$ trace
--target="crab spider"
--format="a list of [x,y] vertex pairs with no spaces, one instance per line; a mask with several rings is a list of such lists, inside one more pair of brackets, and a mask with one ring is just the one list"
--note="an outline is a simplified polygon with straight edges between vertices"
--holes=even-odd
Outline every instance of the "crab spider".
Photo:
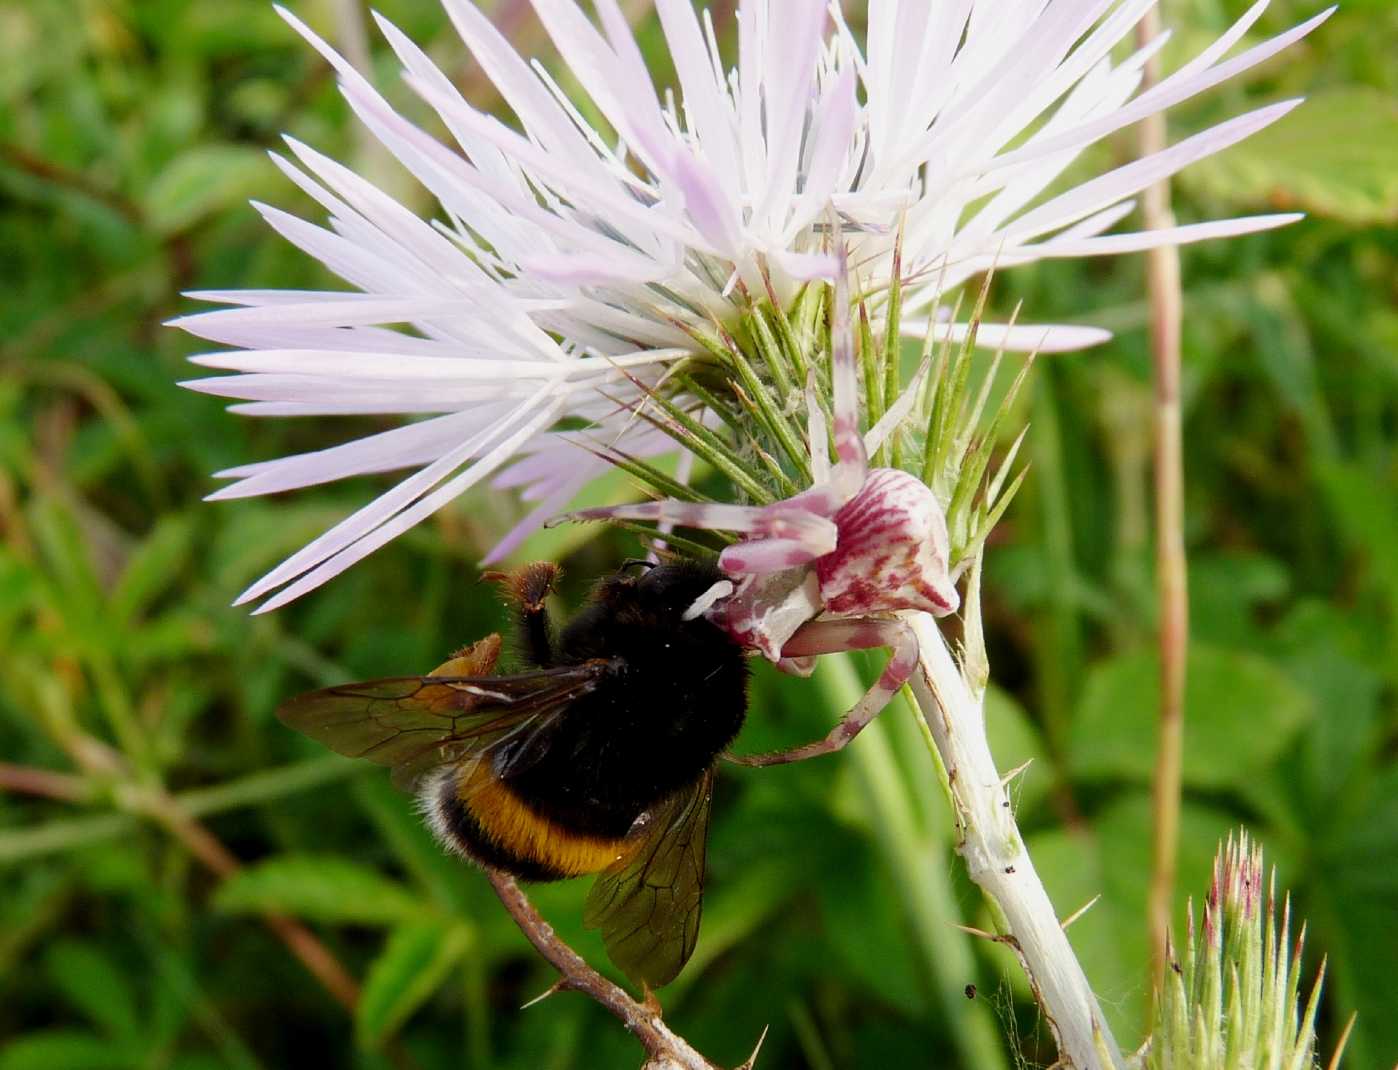
[[955,611],[960,601],[949,567],[949,541],[944,513],[931,490],[918,479],[898,469],[869,467],[868,455],[911,406],[916,391],[910,388],[866,438],[859,433],[857,385],[847,277],[843,255],[836,278],[832,331],[833,434],[836,456],[833,465],[827,453],[828,430],[811,373],[805,388],[812,486],[792,497],[760,507],[667,500],[584,510],[571,514],[572,519],[633,519],[683,527],[736,532],[746,537],[722,551],[718,565],[731,579],[717,584],[690,608],[693,615],[705,614],[785,671],[808,676],[817,655],[887,646],[892,655],[876,683],[824,738],[786,751],[731,758],[741,764],[770,766],[841,750],[892,698],[917,668],[918,650],[912,630],[895,615],[908,610],[944,615]]

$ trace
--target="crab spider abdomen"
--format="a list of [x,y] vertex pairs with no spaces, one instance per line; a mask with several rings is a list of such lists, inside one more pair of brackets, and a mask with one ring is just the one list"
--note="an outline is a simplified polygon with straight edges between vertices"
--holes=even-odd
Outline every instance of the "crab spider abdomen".
[[940,616],[956,611],[960,600],[948,568],[949,539],[943,510],[932,491],[916,477],[897,469],[872,469],[860,490],[833,517],[838,533],[836,548],[813,562],[825,611],[841,615],[863,615],[901,610],[921,610]]

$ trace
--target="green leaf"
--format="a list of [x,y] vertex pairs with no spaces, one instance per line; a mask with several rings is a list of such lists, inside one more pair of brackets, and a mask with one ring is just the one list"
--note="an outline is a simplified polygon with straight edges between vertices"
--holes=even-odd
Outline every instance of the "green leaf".
[[[1257,656],[1225,649],[1196,646],[1188,660],[1185,705],[1184,782],[1193,787],[1212,788],[1236,786],[1277,757],[1312,713],[1310,696],[1275,665]],[[1155,653],[1139,652],[1119,656],[1099,665],[1089,674],[1073,724],[1069,746],[1071,766],[1080,777],[1148,781],[1153,773],[1158,696],[1158,661]]]
[[90,945],[69,941],[53,944],[46,953],[44,965],[51,981],[73,1005],[83,1012],[92,1022],[116,1038],[126,1040],[139,1033],[138,1015],[131,988],[107,955]]
[[1256,644],[1259,631],[1259,608],[1277,604],[1287,596],[1291,579],[1286,567],[1280,560],[1259,553],[1230,552],[1198,554],[1189,563],[1189,608],[1191,627],[1195,639],[1211,643],[1249,647]]
[[139,1057],[112,1044],[111,1040],[89,1033],[75,1030],[53,1029],[19,1037],[0,1049],[0,1070],[123,1070],[140,1065]]
[[368,867],[336,857],[305,855],[283,855],[246,869],[228,879],[217,891],[214,903],[218,909],[232,913],[272,911],[321,921],[377,925],[419,920],[432,909],[411,890]]
[[375,1048],[394,1035],[407,1019],[445,982],[454,966],[474,943],[474,932],[459,922],[428,921],[405,925],[391,934],[382,952],[370,967],[356,1015],[356,1032],[360,1045]]
[[179,578],[181,568],[188,558],[193,544],[193,527],[188,515],[174,514],[162,518],[129,558],[111,593],[108,603],[110,618],[114,624],[130,621]]
[[1342,1017],[1356,1009],[1360,1016],[1344,1066],[1393,1066],[1398,1058],[1398,1018],[1393,1009],[1393,933],[1398,930],[1398,869],[1391,862],[1398,853],[1398,769],[1389,769],[1373,783],[1363,802],[1362,819],[1351,824],[1347,835],[1337,831],[1333,839],[1316,842],[1316,856],[1307,868],[1316,886],[1306,899],[1317,937],[1329,954],[1334,1001]]
[[689,964],[665,991],[673,998],[696,984],[701,987],[709,965],[756,939],[771,925],[802,887],[801,867],[792,857],[774,857],[751,859],[741,869],[729,874],[725,880],[705,889],[704,911],[699,942]]
[[1376,583],[1383,586],[1390,601],[1398,606],[1398,540],[1390,534],[1398,530],[1398,505],[1391,495],[1381,491],[1375,475],[1354,464],[1334,463],[1323,467],[1320,474],[1327,501],[1342,533],[1355,552],[1361,556],[1367,572]]
[[1290,778],[1282,790],[1293,807],[1308,809],[1312,835],[1328,838],[1333,830],[1347,829],[1355,820],[1366,820],[1365,808],[1359,801],[1365,791],[1364,772],[1369,757],[1380,744],[1381,706],[1384,679],[1361,658],[1362,640],[1350,613],[1317,601],[1302,602],[1275,628],[1276,657],[1315,700],[1316,714],[1302,738],[1299,770],[1303,778],[1300,785]]
[[68,507],[53,498],[43,498],[35,504],[31,517],[31,529],[42,552],[43,568],[42,574],[52,586],[65,622],[70,625],[88,625],[100,617],[103,594],[93,559],[92,550],[76,518]]
[[914,957],[917,942],[909,938],[907,918],[898,899],[882,882],[868,879],[870,873],[880,872],[880,860],[865,843],[850,842],[844,864],[832,867],[817,886],[825,927],[825,939],[839,964],[839,972],[912,1018],[922,1013],[928,1002],[923,978]]
[[255,49],[272,49],[285,47],[286,27],[269,5],[226,4],[198,4],[180,8],[179,39],[181,45],[203,56],[213,57],[227,55],[240,58],[250,54]]
[[213,144],[193,148],[174,158],[149,185],[144,196],[144,207],[149,224],[160,234],[169,234],[183,230],[224,209],[251,196],[265,186],[275,172],[262,151],[247,146]]
[[1241,204],[1266,206],[1276,210],[1298,209],[1359,226],[1398,222],[1398,98],[1377,88],[1350,86],[1318,91],[1291,114],[1227,152],[1201,161],[1183,173],[1182,183],[1208,194]]

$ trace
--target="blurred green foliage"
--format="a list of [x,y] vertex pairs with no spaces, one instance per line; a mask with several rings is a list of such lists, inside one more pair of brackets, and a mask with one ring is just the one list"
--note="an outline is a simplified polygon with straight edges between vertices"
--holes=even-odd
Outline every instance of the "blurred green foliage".
[[[211,470],[335,442],[378,425],[367,421],[255,422],[176,387],[192,342],[160,327],[187,289],[333,285],[259,223],[247,197],[312,212],[264,158],[284,130],[352,163],[422,210],[423,198],[352,127],[326,68],[260,0],[3,0],[0,9],[0,746],[8,790],[0,790],[0,1070],[341,1066],[550,1068],[636,1066],[639,1050],[597,1007],[567,994],[518,1011],[551,981],[474,872],[443,855],[381,773],[328,757],[272,720],[281,697],[348,678],[427,670],[454,646],[500,625],[499,607],[475,576],[479,553],[518,516],[514,503],[481,491],[287,610],[255,619],[228,604],[245,584],[383,484],[366,480],[268,500],[202,505]],[[1218,836],[1245,821],[1266,845],[1329,967],[1322,1051],[1353,1008],[1360,1012],[1347,1066],[1388,1067],[1398,1058],[1393,932],[1398,931],[1398,74],[1398,11],[1385,0],[1353,0],[1308,41],[1262,71],[1175,111],[1176,136],[1258,102],[1307,91],[1314,100],[1273,129],[1179,180],[1175,208],[1184,221],[1270,207],[1302,207],[1311,217],[1285,231],[1186,250],[1186,435],[1193,628],[1179,897],[1201,893]],[[1020,783],[1019,812],[1039,868],[1064,913],[1104,893],[1071,932],[1121,1036],[1136,1036],[1143,1014],[1154,689],[1149,501],[1149,380],[1141,263],[1132,259],[1018,269],[996,283],[997,304],[1023,300],[1033,320],[1098,322],[1119,332],[1102,351],[1042,361],[1031,380],[1030,479],[987,555],[987,627],[996,682],[989,715],[1002,768],[1037,759]],[[1018,970],[996,948],[963,939],[952,923],[990,924],[950,852],[948,814],[910,716],[898,708],[845,755],[806,766],[726,772],[719,782],[705,926],[693,963],[665,997],[671,1023],[713,1059],[735,1065],[770,1024],[761,1067],[1009,1066],[1008,1049],[1038,1065],[1052,1060]],[[758,672],[745,750],[816,736],[858,681],[836,660],[808,683]],[[354,1020],[296,962],[259,917],[266,910],[301,918],[363,984]],[[543,533],[520,556],[564,558],[566,606],[633,548],[623,535],[561,529]],[[491,97],[434,3],[384,0],[382,10],[430,50],[478,102]],[[1242,0],[1167,2],[1176,62],[1241,12]],[[593,962],[606,961],[579,922],[582,884],[538,888],[539,905]],[[247,867],[222,881],[190,849],[196,820]],[[334,40],[345,4],[305,0],[295,6]],[[1299,0],[1277,0],[1259,28],[1277,30],[1313,12]],[[539,27],[510,8],[507,21],[524,51],[543,50]],[[418,115],[379,50],[379,83]],[[659,52],[654,16],[642,16],[643,43]],[[1133,151],[1125,138],[1097,150],[1100,159]]]

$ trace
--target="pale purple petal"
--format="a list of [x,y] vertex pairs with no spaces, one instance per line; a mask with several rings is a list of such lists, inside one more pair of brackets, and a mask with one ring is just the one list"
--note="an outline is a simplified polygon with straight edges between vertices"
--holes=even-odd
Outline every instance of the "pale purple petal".
[[[960,343],[970,330],[935,311],[979,272],[1057,258],[1118,254],[1263,230],[1296,220],[1292,213],[1190,223],[1146,232],[1108,233],[1130,213],[1135,193],[1279,119],[1295,102],[1277,104],[1220,124],[1149,157],[1056,189],[1093,142],[1261,64],[1320,25],[1329,11],[1227,58],[1259,21],[1263,0],[1176,72],[1142,91],[1143,67],[1165,35],[1132,52],[1122,47],[1151,0],[870,0],[866,49],[849,30],[837,1],[746,0],[739,6],[736,69],[725,71],[710,19],[687,0],[656,0],[681,94],[658,93],[619,1],[532,0],[567,70],[556,74],[519,53],[473,0],[442,0],[467,50],[513,114],[506,122],[471,105],[430,57],[383,17],[374,16],[408,83],[448,132],[446,143],[401,116],[367,78],[290,12],[277,10],[328,62],[356,118],[438,203],[422,216],[339,162],[292,138],[274,162],[324,213],[315,223],[257,204],[267,223],[357,292],[206,291],[189,295],[231,307],[179,317],[172,324],[231,351],[195,355],[194,364],[231,373],[184,383],[192,390],[235,400],[230,411],[260,417],[375,414],[432,417],[319,451],[230,468],[215,499],[272,493],[359,475],[415,468],[403,481],[316,540],[246,592],[274,609],[336,574],[484,478],[536,505],[491,555],[507,554],[607,464],[591,450],[650,456],[675,446],[634,414],[674,361],[691,355],[693,330],[730,327],[756,293],[788,301],[808,279],[835,282],[835,464],[826,455],[823,407],[807,399],[814,485],[787,500],[812,517],[832,516],[862,484],[867,466],[859,419],[848,294],[887,288],[896,242],[903,241],[905,333]],[[692,516],[756,536],[731,555],[776,567],[812,550],[781,512],[707,507]],[[981,324],[978,345],[1057,353],[1100,343],[1110,335],[1092,326]],[[595,129],[562,87],[581,86],[620,140]],[[917,390],[912,383],[869,439],[887,436]],[[683,523],[669,508],[636,505],[628,515]],[[584,433],[549,431],[561,416],[589,428]]]
[[785,250],[774,250],[769,254],[772,261],[780,266],[791,277],[802,280],[823,279],[833,279],[839,269],[839,261],[836,256],[826,253],[802,253]]
[[[322,562],[258,607],[255,613],[265,613],[286,604],[315,588],[438,510],[504,463],[525,440],[556,418],[561,407],[561,400],[547,404],[506,438],[497,442],[469,468],[400,512],[391,515],[382,504],[388,495],[382,496],[377,503],[380,508],[353,527],[343,524],[332,530],[337,533],[335,538],[318,540],[242,595],[236,604],[241,604],[285,582],[318,560]],[[514,423],[508,418],[491,430],[497,434]],[[302,556],[295,569],[287,567]],[[314,555],[306,552],[316,547]],[[360,532],[352,541],[350,535]]]
[[1021,241],[1071,223],[1120,199],[1133,195],[1201,158],[1226,148],[1278,120],[1302,102],[1298,98],[1267,106],[1225,122],[1162,151],[1120,167],[1055,198],[1020,217],[1004,229],[1007,240]]
[[204,499],[212,501],[256,496],[325,483],[344,478],[428,464],[480,430],[482,424],[495,418],[496,413],[486,406],[434,418],[383,432],[326,449],[229,469],[216,473],[216,478],[236,478],[240,481],[210,494]]
[[[1007,325],[981,322],[976,331],[976,346],[1015,352],[1059,353],[1078,350],[1102,344],[1112,337],[1111,332],[1095,327],[1061,325]],[[971,324],[921,321],[904,319],[901,330],[905,337],[924,338],[929,336],[935,341],[962,345],[970,335]]]
[[1215,221],[1164,228],[1150,231],[1068,240],[1053,239],[1034,246],[1034,250],[1040,258],[1089,256],[1135,252],[1166,245],[1177,245],[1254,233],[1287,225],[1303,218],[1302,213],[1285,213]]

